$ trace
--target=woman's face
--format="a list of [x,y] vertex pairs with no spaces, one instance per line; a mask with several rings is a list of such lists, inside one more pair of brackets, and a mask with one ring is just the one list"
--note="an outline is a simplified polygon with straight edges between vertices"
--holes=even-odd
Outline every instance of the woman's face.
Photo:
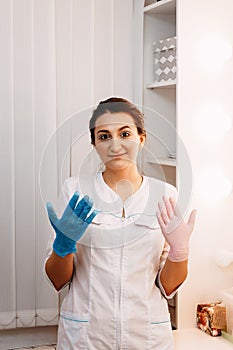
[[105,164],[106,168],[116,169],[117,170],[126,168],[136,164],[137,157],[140,146],[144,144],[145,138],[143,135],[139,135],[133,118],[129,114],[122,112],[117,113],[105,113],[98,118],[95,124],[95,147],[103,163]]

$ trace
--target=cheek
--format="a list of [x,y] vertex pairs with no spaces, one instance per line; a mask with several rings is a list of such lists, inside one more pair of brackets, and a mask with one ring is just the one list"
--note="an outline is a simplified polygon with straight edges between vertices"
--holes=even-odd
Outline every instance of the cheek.
[[96,153],[97,152],[101,159],[106,155],[107,145],[104,143],[98,143],[100,144],[96,143],[98,144],[95,146]]
[[136,141],[129,141],[126,146],[127,149],[128,147],[129,152],[133,154],[138,153],[138,152],[140,148],[140,143]]

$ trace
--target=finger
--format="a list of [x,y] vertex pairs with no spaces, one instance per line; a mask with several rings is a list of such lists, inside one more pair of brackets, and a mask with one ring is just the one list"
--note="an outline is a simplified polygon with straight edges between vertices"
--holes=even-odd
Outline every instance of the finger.
[[47,201],[46,206],[49,219],[52,222],[50,223],[55,223],[58,219],[58,218],[54,209],[52,203],[48,202]]
[[169,222],[169,220],[166,209],[163,205],[163,203],[162,205],[159,201],[158,205],[160,212],[160,216],[162,219],[165,225]]
[[69,205],[72,210],[74,210],[78,201],[79,197],[79,193],[77,190],[73,195],[69,202]]
[[191,227],[191,231],[193,230],[195,222],[197,210],[193,210],[190,215],[188,220],[187,225],[189,225]]
[[84,199],[85,199],[85,203],[82,210],[79,214],[80,220],[81,218],[84,222],[85,221],[87,216],[90,212],[92,208],[93,204],[93,201],[87,196],[85,196]]
[[75,192],[69,201],[64,211],[62,216],[65,217],[67,217],[71,215],[76,205],[79,198],[79,193],[77,192]]
[[157,219],[159,223],[160,227],[162,231],[165,230],[166,226],[163,221],[161,215],[161,213],[157,211],[156,214]]
[[163,199],[167,213],[168,218],[171,219],[174,215],[173,207],[172,206],[169,199],[168,198],[164,196]]
[[89,198],[86,194],[79,202],[74,210],[74,213],[79,217],[87,203],[88,203],[89,199]]
[[84,222],[86,218],[90,211],[91,211],[92,205],[90,202],[86,202],[84,205],[83,209],[80,213],[79,216],[80,220],[81,218]]
[[89,224],[93,221],[94,217],[99,213],[97,212],[99,211],[95,210],[88,216],[90,217],[87,217],[86,222]]
[[169,201],[170,201],[173,212],[177,217],[181,217],[181,214],[178,206],[177,203],[173,197],[169,197]]

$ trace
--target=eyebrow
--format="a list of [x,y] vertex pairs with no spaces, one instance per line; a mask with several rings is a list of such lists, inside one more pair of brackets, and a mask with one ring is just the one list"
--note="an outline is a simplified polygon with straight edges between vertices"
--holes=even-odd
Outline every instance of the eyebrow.
[[[120,131],[121,131],[126,128],[132,129],[131,128],[131,127],[127,125],[125,126],[124,126],[118,129]],[[105,130],[104,129],[100,130],[96,133],[98,134],[102,132],[109,132],[109,130]]]

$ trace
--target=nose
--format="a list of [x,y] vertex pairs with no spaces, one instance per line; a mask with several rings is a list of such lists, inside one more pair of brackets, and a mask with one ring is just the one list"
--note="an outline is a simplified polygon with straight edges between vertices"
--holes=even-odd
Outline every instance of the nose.
[[111,141],[110,146],[110,150],[112,153],[116,153],[117,154],[122,148],[122,146],[120,140],[117,138],[113,138]]

